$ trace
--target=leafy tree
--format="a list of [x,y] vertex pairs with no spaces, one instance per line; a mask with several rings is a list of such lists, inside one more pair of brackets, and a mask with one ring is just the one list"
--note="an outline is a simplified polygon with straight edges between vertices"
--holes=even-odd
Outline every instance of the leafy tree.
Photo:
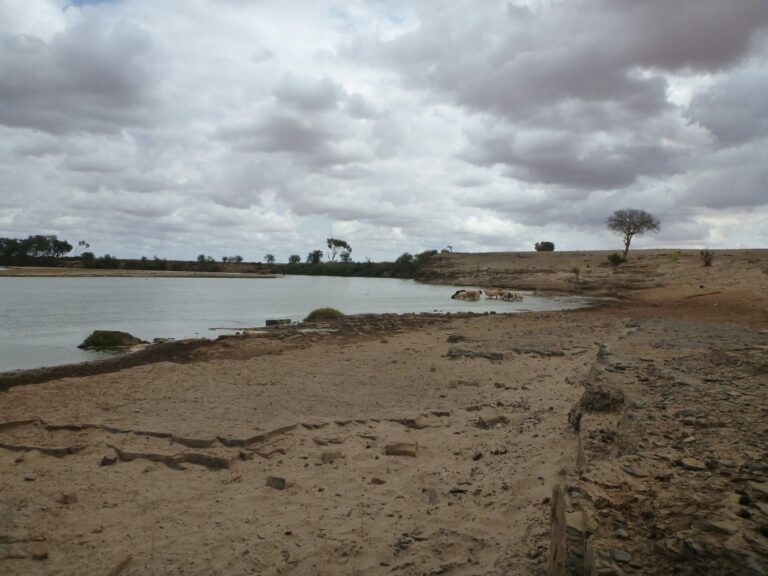
[[351,253],[348,251],[344,251],[340,253],[339,258],[342,263],[349,263],[352,261],[351,257]]
[[322,261],[323,255],[322,250],[314,250],[308,254],[306,261],[309,264],[318,264]]
[[407,252],[405,252],[396,259],[395,264],[400,265],[408,265],[412,263],[414,258],[412,254]]
[[289,255],[288,262],[290,264],[298,264],[301,262],[301,258],[299,255],[295,254],[290,256]]
[[264,256],[264,257],[266,264],[270,264],[270,265],[275,263],[275,258],[273,254],[269,253]]
[[328,254],[329,261],[334,263],[336,256],[344,253],[351,254],[352,249],[349,244],[345,241],[340,239],[332,238],[327,238],[327,246],[330,251]]
[[89,251],[81,253],[80,257],[81,265],[86,268],[92,268],[96,259],[95,254]]
[[623,256],[626,259],[632,238],[636,235],[641,235],[649,231],[656,231],[660,230],[660,223],[654,216],[644,210],[634,209],[623,209],[615,211],[606,221],[608,229],[622,235],[625,248]]

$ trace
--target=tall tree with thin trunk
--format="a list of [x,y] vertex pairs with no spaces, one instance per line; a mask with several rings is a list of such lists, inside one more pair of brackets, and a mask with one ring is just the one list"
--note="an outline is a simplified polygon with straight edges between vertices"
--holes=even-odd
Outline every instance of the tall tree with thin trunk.
[[633,236],[641,235],[649,231],[656,231],[660,230],[660,223],[654,216],[644,210],[634,209],[621,209],[614,212],[607,220],[607,225],[608,229],[622,235],[625,248],[623,256],[626,259]]

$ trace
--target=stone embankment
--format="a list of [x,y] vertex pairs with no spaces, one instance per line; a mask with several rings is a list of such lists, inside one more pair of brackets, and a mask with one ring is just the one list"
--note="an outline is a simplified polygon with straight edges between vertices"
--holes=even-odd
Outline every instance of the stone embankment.
[[552,499],[552,530],[549,575],[704,574],[761,576],[768,573],[768,379],[768,337],[764,331],[681,320],[646,320],[630,323],[626,336],[603,346],[585,384],[585,392],[568,417],[578,440],[573,469],[555,489]]

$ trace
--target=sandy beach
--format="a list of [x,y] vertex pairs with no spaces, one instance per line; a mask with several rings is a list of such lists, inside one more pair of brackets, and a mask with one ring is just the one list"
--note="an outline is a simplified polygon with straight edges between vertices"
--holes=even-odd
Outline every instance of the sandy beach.
[[500,574],[582,574],[585,566],[602,574],[766,574],[768,563],[768,250],[716,251],[713,267],[703,267],[698,251],[634,251],[629,262],[617,268],[607,264],[607,252],[458,254],[439,255],[429,269],[429,281],[589,295],[601,298],[590,310],[530,314],[359,316],[313,327],[334,331],[303,332],[295,325],[222,340],[125,369],[10,386],[0,396],[0,571],[5,574]]

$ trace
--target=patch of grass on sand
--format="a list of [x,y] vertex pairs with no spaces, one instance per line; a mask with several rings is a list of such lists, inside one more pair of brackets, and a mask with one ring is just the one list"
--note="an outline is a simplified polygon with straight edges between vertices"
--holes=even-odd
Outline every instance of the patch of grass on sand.
[[111,349],[131,346],[143,343],[143,341],[127,333],[118,331],[114,331],[94,330],[78,347],[84,349],[106,350]]
[[305,322],[328,321],[336,320],[344,317],[344,314],[335,308],[326,307],[313,310],[304,320]]

